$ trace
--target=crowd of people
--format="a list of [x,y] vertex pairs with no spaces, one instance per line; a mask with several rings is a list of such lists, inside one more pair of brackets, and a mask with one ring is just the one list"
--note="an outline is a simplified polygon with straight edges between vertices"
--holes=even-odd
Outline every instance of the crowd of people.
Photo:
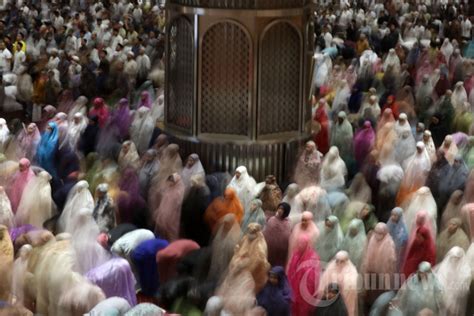
[[[205,315],[334,316],[391,315],[472,315],[474,311],[474,64],[473,5],[468,1],[317,1],[312,26],[315,52],[312,83],[312,114],[307,126],[311,138],[302,147],[291,175],[269,175],[259,184],[243,165],[235,170],[205,170],[197,153],[186,157],[163,128],[164,36],[166,25],[164,6],[153,1],[18,1],[4,1],[0,15],[0,112],[5,119],[0,119],[0,315]],[[287,177],[288,182],[278,183],[277,179]]]

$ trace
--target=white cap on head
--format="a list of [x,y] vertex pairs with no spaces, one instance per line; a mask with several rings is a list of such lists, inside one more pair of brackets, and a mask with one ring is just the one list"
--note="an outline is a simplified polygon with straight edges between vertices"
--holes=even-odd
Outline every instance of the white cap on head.
[[109,188],[108,184],[106,183],[102,183],[97,186],[97,191],[104,193],[107,193]]

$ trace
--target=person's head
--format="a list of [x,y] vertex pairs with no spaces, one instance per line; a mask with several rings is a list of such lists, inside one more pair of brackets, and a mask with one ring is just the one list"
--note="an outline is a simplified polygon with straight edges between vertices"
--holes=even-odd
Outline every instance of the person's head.
[[259,232],[260,234],[262,228],[260,224],[256,223],[250,223],[248,226],[246,236],[247,234],[247,238],[251,241],[255,240],[259,235]]
[[276,216],[281,219],[284,219],[288,217],[291,210],[291,206],[287,203],[285,202],[283,202],[279,204],[276,212]]
[[359,213],[359,217],[360,219],[364,219],[369,215],[371,210],[370,211],[370,206],[368,204],[364,204],[362,208]]
[[392,222],[397,223],[398,223],[403,214],[403,209],[399,207],[395,207],[391,212],[391,216],[390,218]]
[[302,213],[301,223],[301,227],[304,229],[306,229],[310,224],[313,219],[313,214],[310,212],[306,211]]
[[196,154],[191,154],[188,158],[186,163],[186,167],[189,168],[193,167],[195,163],[199,161],[199,156]]
[[425,125],[423,123],[419,122],[416,126],[416,131],[417,133],[421,133],[424,132],[425,129]]
[[369,97],[369,104],[372,105],[376,104],[377,100],[377,97],[374,95],[373,95]]
[[399,123],[400,125],[404,125],[407,121],[407,119],[408,119],[406,114],[405,113],[401,113],[399,116]]
[[422,226],[418,228],[416,232],[416,236],[415,239],[417,243],[421,244],[427,240],[429,236],[429,232],[427,228],[423,226]]
[[35,133],[35,132],[37,129],[37,125],[34,123],[30,123],[27,127],[27,134],[31,134]]
[[226,188],[224,192],[224,199],[229,200],[231,200],[235,198],[236,196],[236,192],[231,188]]
[[337,266],[344,266],[349,260],[349,255],[347,251],[339,251],[335,256],[335,262]]
[[0,41],[0,50],[4,50],[6,47],[5,43],[2,39],[2,41]]
[[455,217],[450,220],[448,224],[447,230],[450,235],[453,235],[458,229],[462,224],[462,222],[459,218]]
[[425,148],[425,146],[423,142],[418,142],[416,145],[416,150],[418,154],[422,154],[424,152]]
[[108,191],[109,187],[107,183],[102,183],[98,185],[96,189],[96,195],[98,199],[101,199],[106,196]]
[[308,141],[305,146],[305,149],[306,153],[310,154],[314,152],[315,149],[316,151],[316,145],[314,141]]
[[265,179],[265,182],[267,185],[276,184],[276,177],[273,175],[267,175]]
[[73,118],[73,122],[76,124],[80,124],[83,118],[83,114],[79,112],[80,113],[76,113]]
[[334,228],[338,222],[338,218],[332,215],[330,216],[328,216],[325,220],[325,229],[329,231],[333,230]]
[[386,224],[381,222],[380,222],[375,226],[374,231],[374,238],[379,241],[381,241],[384,239],[388,232],[388,228]]
[[128,152],[131,148],[131,143],[132,145],[131,141],[125,141],[122,145],[122,150],[125,154],[128,153]]
[[57,124],[53,122],[49,122],[51,123],[47,124],[46,128],[46,132],[50,133],[54,130],[53,129],[56,125]]
[[279,279],[279,275],[273,271],[273,269],[269,271],[268,278],[268,282],[273,286],[278,286],[280,281]]
[[424,261],[420,263],[418,267],[417,274],[420,280],[426,280],[429,274],[430,274],[432,270],[431,264],[428,262]]
[[337,120],[338,118],[338,123],[341,124],[343,123],[347,116],[345,112],[344,111],[340,111],[338,114]]
[[239,166],[236,170],[234,175],[237,180],[241,179],[242,175],[246,174],[247,172],[247,170],[245,166]]
[[423,140],[425,143],[429,142],[429,141],[431,138],[431,132],[429,130],[425,130],[423,133]]
[[357,236],[359,232],[359,228],[358,219],[353,219],[349,225],[348,230],[350,236],[353,237]]
[[26,158],[22,158],[21,160],[20,158],[19,165],[19,170],[20,172],[24,172],[24,171],[28,170],[31,164],[30,161]]
[[326,300],[332,300],[340,293],[339,286],[337,283],[330,283],[326,289],[325,290],[325,294]]
[[463,162],[463,158],[462,155],[458,154],[457,154],[454,159],[453,164],[453,168],[457,169],[462,166]]
[[387,102],[386,100],[387,104],[388,104],[390,105],[394,103],[395,99],[396,98],[392,95],[389,95],[387,98]]
[[444,147],[448,148],[450,145],[451,147],[451,145],[453,141],[453,137],[451,135],[447,135],[444,140]]
[[104,103],[104,99],[103,99],[99,97],[100,98],[95,98],[93,102],[93,104],[95,108],[99,108],[103,106],[104,106],[105,102]]

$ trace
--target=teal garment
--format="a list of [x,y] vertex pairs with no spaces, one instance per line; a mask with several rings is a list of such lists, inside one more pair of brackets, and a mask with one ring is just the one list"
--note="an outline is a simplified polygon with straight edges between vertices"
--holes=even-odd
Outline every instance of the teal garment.
[[433,272],[427,272],[427,279],[422,281],[417,273],[412,275],[402,286],[394,300],[400,311],[405,315],[417,315],[422,310],[427,308],[433,311],[434,315],[444,315],[444,304],[443,293],[444,289]]
[[341,249],[347,251],[349,255],[351,261],[356,267],[359,270],[365,251],[367,240],[367,238],[363,221],[359,219],[353,219],[350,223],[348,227],[347,232],[343,241]]
[[474,59],[474,40],[471,40],[466,47],[464,53],[464,58],[470,59]]
[[[328,263],[336,254],[341,248],[344,236],[340,227],[339,223],[339,219],[335,216],[331,215],[324,221],[318,224],[318,226],[320,233],[315,245],[315,249],[320,257],[320,261]],[[331,229],[325,225],[327,221],[332,227]]]
[[266,218],[263,210],[261,206],[262,206],[262,201],[258,199],[254,199],[251,203],[251,207],[250,208],[244,215],[244,217],[241,224],[241,228],[242,234],[245,234],[247,230],[248,225],[251,223],[257,223],[261,225],[262,229],[262,230],[266,223]]

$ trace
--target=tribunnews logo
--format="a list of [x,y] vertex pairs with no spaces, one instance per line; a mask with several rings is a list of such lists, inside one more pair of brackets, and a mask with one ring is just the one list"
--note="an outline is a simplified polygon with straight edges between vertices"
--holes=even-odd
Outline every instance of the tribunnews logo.
[[[409,290],[414,284],[405,281],[408,279],[403,273],[386,274],[382,273],[358,273],[355,289],[359,294],[364,292],[375,291],[385,292],[392,291],[397,292],[403,286]],[[305,301],[313,306],[320,306],[322,296],[325,290],[320,283],[324,271],[320,272],[319,278],[313,278],[309,275],[314,272],[313,268],[318,266],[323,267],[327,267],[328,263],[316,260],[307,260],[298,266],[297,272],[301,272],[301,270],[306,270],[301,279],[299,285],[299,290],[300,294]],[[336,272],[333,272],[325,287],[331,283],[338,283],[340,292],[354,289],[346,287],[350,283],[355,283],[348,276],[340,275]],[[429,291],[435,287],[439,290],[440,284],[439,280],[434,272],[430,272],[428,276],[429,280],[423,280],[421,284],[423,290]],[[459,284],[455,283],[446,288],[441,289],[444,291],[469,291],[471,284],[463,283]],[[418,283],[414,290],[420,289]],[[308,284],[312,278],[314,284]],[[312,291],[309,289],[315,289]]]

